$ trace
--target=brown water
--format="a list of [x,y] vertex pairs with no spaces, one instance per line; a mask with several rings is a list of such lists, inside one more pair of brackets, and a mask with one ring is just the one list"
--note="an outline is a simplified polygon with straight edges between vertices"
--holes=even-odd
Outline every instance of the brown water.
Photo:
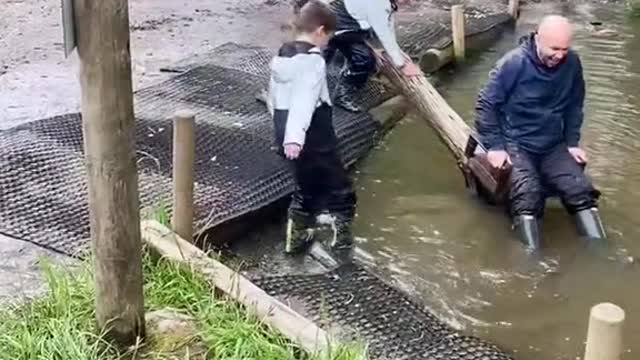
[[[583,355],[589,309],[598,302],[612,301],[626,309],[625,360],[640,358],[640,270],[640,265],[631,258],[640,256],[640,219],[636,216],[640,203],[640,20],[633,22],[619,5],[594,6],[584,5],[551,8],[546,4],[525,8],[517,29],[468,65],[445,78],[444,96],[465,119],[471,120],[477,92],[496,60],[516,43],[518,37],[530,31],[544,13],[560,11],[572,18],[577,24],[575,47],[582,56],[588,91],[583,139],[590,158],[588,171],[603,195],[601,207],[609,238],[609,249],[588,250],[575,233],[574,225],[559,204],[550,201],[543,226],[545,244],[543,262],[531,262],[510,229],[510,221],[501,210],[484,205],[465,191],[463,180],[450,154],[422,119],[411,117],[404,120],[360,168],[357,182],[359,189],[359,211],[355,229],[362,248],[391,270],[397,280],[410,291],[420,295],[433,311],[456,327],[490,339],[517,352],[517,359],[579,359]],[[602,21],[607,28],[616,30],[619,34],[606,38],[593,36],[589,21]]]

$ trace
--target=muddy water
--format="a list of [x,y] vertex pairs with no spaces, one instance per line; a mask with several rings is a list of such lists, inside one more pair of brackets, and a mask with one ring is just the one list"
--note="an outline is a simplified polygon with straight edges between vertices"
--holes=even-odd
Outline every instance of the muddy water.
[[[400,283],[419,296],[439,315],[453,325],[487,338],[516,351],[518,359],[578,359],[583,353],[589,308],[598,302],[611,301],[627,310],[625,360],[640,358],[640,299],[640,265],[632,259],[640,256],[640,220],[636,213],[640,204],[640,45],[640,20],[631,21],[617,5],[595,7],[589,5],[552,9],[546,4],[526,8],[517,29],[471,63],[443,78],[445,98],[466,119],[471,121],[477,92],[486,79],[488,72],[500,55],[515,45],[518,37],[530,31],[542,14],[557,11],[570,16],[577,24],[575,47],[582,55],[588,91],[585,125],[583,129],[584,145],[590,156],[588,171],[603,194],[602,213],[610,239],[606,249],[588,249],[577,236],[572,222],[558,203],[551,200],[543,225],[545,247],[543,261],[529,260],[511,230],[509,220],[501,210],[487,206],[465,192],[463,180],[449,153],[422,120],[416,117],[407,118],[361,167],[357,182],[360,202],[356,228],[361,247],[390,269]],[[594,37],[590,21],[602,21],[605,27],[619,32],[608,37]]]

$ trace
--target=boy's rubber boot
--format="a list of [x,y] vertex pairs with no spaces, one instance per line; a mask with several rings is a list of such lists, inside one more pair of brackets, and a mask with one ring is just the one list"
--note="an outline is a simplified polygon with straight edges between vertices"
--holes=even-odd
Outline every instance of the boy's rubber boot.
[[584,238],[590,240],[599,240],[606,239],[605,231],[597,208],[592,208],[579,211],[574,215],[575,220],[579,235]]
[[314,231],[313,225],[309,219],[311,217],[295,213],[290,213],[288,218],[286,230],[285,249],[285,254],[298,254],[305,251],[313,241]]
[[352,257],[352,252],[354,244],[354,240],[352,232],[352,217],[341,215],[336,215],[333,230],[333,236],[330,245],[332,252],[338,261],[342,263],[350,262]]
[[532,215],[517,215],[514,220],[514,227],[518,233],[520,239],[529,251],[536,252],[540,249],[540,235],[539,230],[538,221],[536,217]]
[[361,107],[356,104],[355,99],[355,94],[358,90],[355,86],[349,85],[345,79],[341,77],[337,83],[334,90],[334,104],[350,112],[358,113],[363,111]]

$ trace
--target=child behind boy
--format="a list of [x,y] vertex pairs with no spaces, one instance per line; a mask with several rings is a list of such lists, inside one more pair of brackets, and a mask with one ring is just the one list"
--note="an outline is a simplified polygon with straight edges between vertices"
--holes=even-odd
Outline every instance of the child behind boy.
[[352,247],[351,223],[355,213],[356,196],[337,149],[338,143],[332,120],[332,107],[326,79],[326,64],[320,48],[326,45],[336,26],[335,16],[327,5],[317,0],[312,0],[303,6],[295,21],[297,35],[295,40],[282,45],[277,56],[272,60],[268,104],[273,113],[276,144],[280,154],[293,162],[297,187],[289,207],[285,252],[291,254],[302,252],[311,244],[317,216],[327,211],[332,219],[333,237],[330,248],[339,253]]

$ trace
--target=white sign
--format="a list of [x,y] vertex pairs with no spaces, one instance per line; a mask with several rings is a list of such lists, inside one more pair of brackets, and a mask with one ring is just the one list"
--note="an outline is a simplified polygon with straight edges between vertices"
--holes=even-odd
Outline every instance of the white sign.
[[65,57],[69,57],[76,47],[75,29],[74,18],[74,11],[73,4],[74,0],[62,0],[62,19],[63,31],[64,45]]

